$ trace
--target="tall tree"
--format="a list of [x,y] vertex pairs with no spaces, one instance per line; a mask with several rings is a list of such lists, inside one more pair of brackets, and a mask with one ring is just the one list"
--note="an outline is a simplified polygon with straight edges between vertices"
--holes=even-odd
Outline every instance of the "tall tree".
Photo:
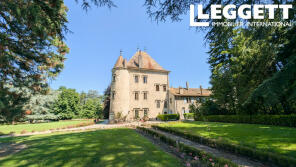
[[53,106],[53,113],[55,113],[61,119],[71,119],[77,117],[79,117],[80,113],[80,106],[79,93],[77,93],[75,89],[60,88],[59,91],[61,91],[58,98],[55,102]]
[[110,83],[106,89],[105,88],[103,99],[103,108],[104,118],[107,119],[109,118],[110,102],[111,90],[111,85]]
[[58,116],[53,113],[52,112],[51,110],[54,103],[57,99],[60,93],[60,91],[56,90],[50,90],[48,94],[38,94],[31,96],[30,100],[29,101],[24,107],[25,111],[26,109],[26,114],[25,119],[30,121],[31,122],[41,120],[58,120]]
[[[249,112],[252,105],[252,111],[268,113],[280,113],[282,109],[286,113],[291,113],[295,104],[295,93],[294,95],[296,75],[294,75],[295,64],[293,56],[293,49],[296,44],[293,38],[295,34],[295,17],[296,1],[290,0],[285,0],[281,1],[273,0],[268,3],[281,4],[293,4],[293,9],[289,11],[289,19],[282,19],[281,10],[276,10],[274,20],[265,19],[261,20],[243,20],[239,17],[229,20],[223,17],[221,20],[213,19],[201,20],[195,19],[199,21],[213,22],[234,22],[241,21],[246,22],[250,21],[262,22],[291,21],[293,25],[285,27],[276,26],[272,27],[232,26],[211,26],[207,28],[197,28],[200,30],[205,30],[207,33],[205,37],[210,46],[209,57],[212,73],[211,79],[213,94],[216,102],[222,107],[231,111],[240,111]],[[147,10],[151,17],[157,21],[165,21],[169,18],[174,21],[179,21],[181,15],[186,14],[189,10],[190,4],[202,3],[204,7],[204,12],[210,13],[210,5],[215,4],[223,4],[221,5],[233,4],[237,5],[248,4],[267,3],[258,0],[214,0],[208,1],[194,0],[190,1],[186,0],[173,1],[169,0],[146,0]],[[269,14],[265,12],[265,17]]]
[[[29,89],[32,93],[39,92],[47,92],[47,81],[56,77],[63,68],[63,63],[65,59],[65,55],[68,51],[68,46],[63,42],[64,34],[67,30],[66,7],[61,0],[46,0],[42,1],[36,0],[9,0],[5,1],[0,1],[0,96],[1,94],[0,100],[4,107],[0,107],[0,116],[5,117],[9,116],[19,117],[22,113],[17,106],[21,105],[25,100],[29,100],[25,96],[24,89]],[[11,122],[14,118],[9,118]]]

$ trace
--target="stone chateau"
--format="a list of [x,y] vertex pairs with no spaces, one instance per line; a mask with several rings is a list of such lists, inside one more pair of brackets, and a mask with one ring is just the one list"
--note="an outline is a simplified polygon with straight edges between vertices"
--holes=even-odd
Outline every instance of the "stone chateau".
[[177,88],[169,87],[169,75],[170,71],[164,69],[144,51],[137,51],[133,57],[128,61],[120,55],[113,68],[112,73],[111,95],[109,121],[111,121],[118,115],[120,115],[128,120],[142,119],[145,115],[151,120],[155,120],[158,114],[175,114],[179,113],[182,120],[184,118],[183,114],[188,113],[190,104],[202,101],[204,98],[209,96],[211,92],[207,89],[199,88],[189,88],[187,81],[185,89],[181,87]]

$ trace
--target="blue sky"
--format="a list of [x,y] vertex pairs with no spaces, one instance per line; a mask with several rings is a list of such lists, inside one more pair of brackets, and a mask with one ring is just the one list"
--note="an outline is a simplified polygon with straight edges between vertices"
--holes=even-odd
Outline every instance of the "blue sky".
[[90,89],[94,89],[102,93],[111,81],[111,70],[120,53],[121,48],[123,51],[123,57],[130,59],[136,51],[138,47],[143,50],[146,48],[147,53],[154,59],[164,68],[171,71],[169,76],[170,80],[170,86],[176,87],[185,86],[185,82],[188,81],[190,87],[199,87],[199,85],[206,87],[210,86],[209,83],[210,71],[207,62],[208,54],[206,53],[208,49],[204,41],[204,32],[198,32],[193,28],[189,28],[189,15],[184,16],[182,21],[178,22],[173,22],[157,23],[151,20],[146,13],[145,7],[143,7],[143,1],[136,0],[124,1],[115,1],[117,8],[110,9],[93,7],[87,13],[81,8],[80,4],[76,4],[74,0],[66,0],[65,2],[69,9],[68,14],[69,23],[68,28],[73,32],[66,35],[66,42],[70,49],[70,53],[67,56],[64,69],[59,76],[55,80],[51,82],[51,87],[55,89],[61,86],[65,86],[70,88],[74,88],[79,91],[87,91]]

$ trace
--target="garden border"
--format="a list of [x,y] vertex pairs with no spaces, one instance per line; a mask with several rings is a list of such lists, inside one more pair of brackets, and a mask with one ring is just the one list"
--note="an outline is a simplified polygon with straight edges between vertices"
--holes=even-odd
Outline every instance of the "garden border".
[[[162,134],[160,134],[154,131],[147,128],[141,127],[138,126],[137,129],[145,132],[155,137],[157,137],[162,141],[171,146],[176,147],[181,151],[187,154],[192,154],[189,156],[192,156],[194,158],[196,156],[200,157],[200,159],[203,163],[207,163],[209,165],[215,162],[214,166],[216,166],[223,167],[227,165],[229,167],[238,167],[238,165],[229,160],[224,158],[216,157],[213,155],[204,151],[200,150],[182,143],[178,143],[177,141]],[[209,159],[212,159],[212,161],[209,161]]]
[[237,145],[225,142],[207,138],[200,136],[186,133],[178,131],[168,127],[162,127],[154,125],[152,125],[152,127],[158,130],[160,130],[179,136],[198,143],[206,145],[210,147],[215,148],[244,156],[252,158],[271,165],[276,165],[284,167],[296,167],[296,159],[285,156],[272,153],[268,152],[259,151],[255,149],[253,149],[249,147]]
[[232,123],[239,123],[256,124],[271,125],[276,126],[295,127],[296,127],[296,115],[294,114],[290,115],[210,115],[199,117],[195,116],[195,121],[217,122]]

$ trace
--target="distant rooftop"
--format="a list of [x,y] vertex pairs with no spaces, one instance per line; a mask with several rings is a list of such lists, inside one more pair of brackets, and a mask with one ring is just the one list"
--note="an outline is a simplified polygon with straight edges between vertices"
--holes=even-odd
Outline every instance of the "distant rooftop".
[[210,96],[211,94],[211,90],[202,88],[202,86],[199,87],[201,88],[189,88],[189,85],[187,81],[186,83],[186,88],[178,87],[180,88],[170,88],[170,93],[176,96],[181,96],[194,97],[198,97],[202,96],[203,97]]

